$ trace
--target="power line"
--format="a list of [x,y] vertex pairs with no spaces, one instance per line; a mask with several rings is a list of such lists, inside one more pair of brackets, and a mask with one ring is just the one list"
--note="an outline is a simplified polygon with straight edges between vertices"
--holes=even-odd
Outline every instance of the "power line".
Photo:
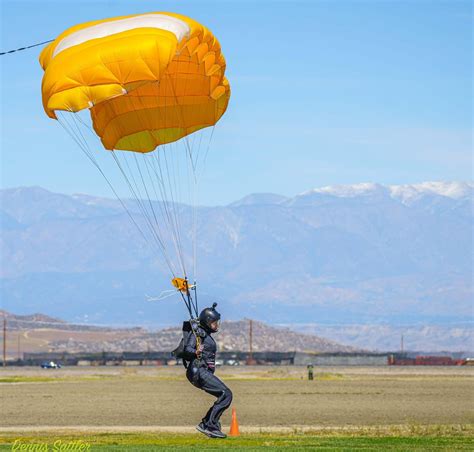
[[46,44],[54,41],[54,39],[52,39],[43,42],[27,46],[18,48],[3,52],[0,52],[0,55],[4,55],[14,53],[20,51],[21,51]]

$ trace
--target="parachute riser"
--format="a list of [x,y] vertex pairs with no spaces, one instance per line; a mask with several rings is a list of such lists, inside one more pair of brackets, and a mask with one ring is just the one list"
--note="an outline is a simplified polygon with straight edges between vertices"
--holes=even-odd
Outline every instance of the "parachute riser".
[[[199,316],[197,300],[197,295],[196,282],[190,286],[187,277],[183,278],[173,278],[171,282],[174,287],[179,291],[188,310],[189,315],[191,320],[196,318]],[[191,291],[194,291],[194,300],[192,295]]]
[[[195,294],[195,298],[194,302],[190,290],[190,288],[186,277],[185,279],[184,277],[185,297],[182,291],[181,292],[184,300],[186,295],[187,302],[185,301],[186,306],[188,310],[190,316],[190,320],[189,320],[193,334],[194,334],[196,342],[196,347],[197,353],[200,353],[201,339],[200,335],[197,330],[199,323],[199,316],[197,303],[197,299],[196,282],[191,286],[191,290],[194,290]],[[193,307],[194,309],[194,317],[193,314]],[[198,354],[198,360],[200,357]]]

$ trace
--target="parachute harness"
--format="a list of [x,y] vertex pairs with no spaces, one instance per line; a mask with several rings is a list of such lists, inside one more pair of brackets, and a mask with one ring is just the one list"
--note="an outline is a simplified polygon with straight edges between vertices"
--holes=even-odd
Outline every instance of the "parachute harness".
[[[197,292],[196,281],[193,285],[189,285],[187,278],[173,278],[172,281],[173,286],[178,290],[188,310],[190,318],[191,329],[195,337],[196,341],[196,350],[198,358],[199,349],[201,345],[201,340],[200,336],[197,332],[198,317],[199,315],[197,300]],[[194,299],[191,293],[191,289],[194,293]]]

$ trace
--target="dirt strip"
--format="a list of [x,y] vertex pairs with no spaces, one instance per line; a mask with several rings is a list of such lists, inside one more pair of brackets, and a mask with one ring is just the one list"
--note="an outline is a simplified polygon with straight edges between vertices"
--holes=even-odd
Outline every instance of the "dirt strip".
[[[405,424],[397,425],[331,426],[313,425],[315,426],[301,425],[275,426],[241,426],[239,429],[242,434],[275,433],[285,434],[304,433],[312,433],[319,434],[330,433],[339,433],[348,434],[354,432],[366,432],[367,434],[380,433],[392,434],[415,433],[426,433],[440,431],[442,430],[455,432],[474,433],[474,425],[423,425],[409,426]],[[196,433],[196,428],[188,426],[100,426],[85,425],[59,426],[44,425],[40,426],[22,426],[0,427],[0,434],[15,434],[54,433],[59,435],[72,434],[90,434],[143,433],[167,433],[190,434]]]

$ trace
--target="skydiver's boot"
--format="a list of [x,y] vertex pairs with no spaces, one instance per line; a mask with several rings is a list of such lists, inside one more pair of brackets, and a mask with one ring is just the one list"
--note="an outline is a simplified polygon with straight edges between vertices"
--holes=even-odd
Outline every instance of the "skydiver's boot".
[[217,429],[208,429],[208,436],[212,437],[213,438],[220,438],[222,439],[227,437],[228,436],[221,431]]
[[210,436],[210,431],[208,430],[206,425],[202,422],[196,426],[196,430],[197,430],[202,433],[208,436]]

